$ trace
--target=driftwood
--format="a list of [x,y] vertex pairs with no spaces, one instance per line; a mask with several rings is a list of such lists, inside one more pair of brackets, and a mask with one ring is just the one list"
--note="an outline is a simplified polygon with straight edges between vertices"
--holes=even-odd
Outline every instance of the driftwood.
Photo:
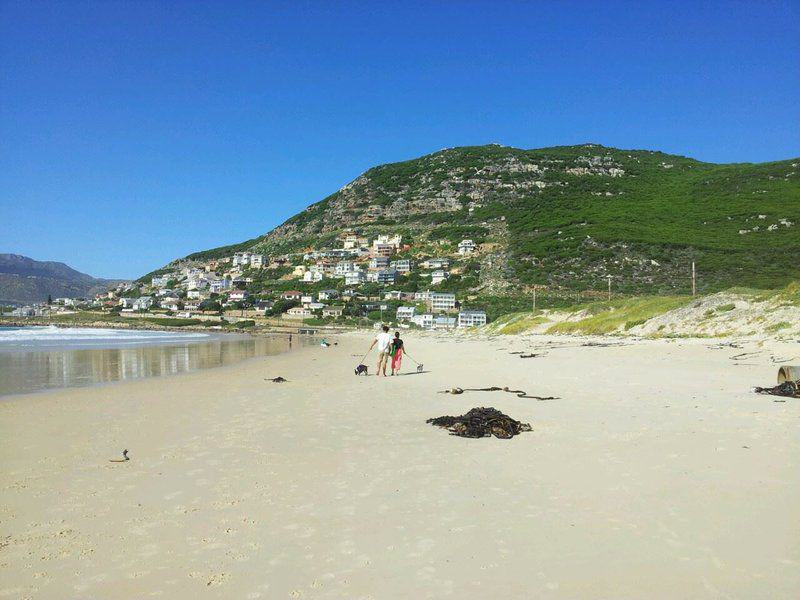
[[547,397],[528,395],[524,390],[513,390],[506,387],[500,387],[492,386],[494,387],[482,388],[461,388],[457,387],[441,391],[438,393],[443,393],[457,395],[461,394],[467,391],[501,391],[515,394],[518,398],[526,398],[540,400],[552,400],[560,398],[551,396]]
[[462,437],[477,438],[494,436],[500,439],[508,439],[523,432],[532,430],[530,424],[520,422],[491,407],[487,408],[480,407],[472,409],[462,416],[444,416],[428,419],[427,423],[447,429],[454,435]]
[[280,376],[273,378],[265,379],[265,381],[271,381],[275,383],[280,383],[287,382],[288,380]]

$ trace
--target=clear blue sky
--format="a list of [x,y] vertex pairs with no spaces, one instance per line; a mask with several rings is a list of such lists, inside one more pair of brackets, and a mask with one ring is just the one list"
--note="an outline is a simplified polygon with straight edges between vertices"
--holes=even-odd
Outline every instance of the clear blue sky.
[[256,237],[375,165],[409,158],[450,146],[496,142],[525,148],[592,142],[621,147],[657,149],[715,162],[766,161],[800,156],[800,2],[499,2],[210,2],[12,2],[0,0],[0,251],[62,261],[96,276],[135,277],[189,252]]

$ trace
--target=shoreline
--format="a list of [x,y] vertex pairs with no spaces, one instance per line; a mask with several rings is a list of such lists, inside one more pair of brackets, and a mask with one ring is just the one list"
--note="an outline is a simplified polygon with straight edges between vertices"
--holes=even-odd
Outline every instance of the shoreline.
[[[408,362],[403,377],[374,378],[374,351],[367,359],[370,377],[355,377],[351,370],[368,346],[372,335],[345,332],[330,349],[317,346],[173,378],[142,379],[126,385],[61,390],[0,402],[0,447],[4,559],[0,565],[0,597],[211,598],[471,597],[549,598],[795,597],[800,589],[800,428],[797,402],[777,403],[751,392],[750,385],[772,383],[777,367],[770,359],[796,350],[796,343],[744,341],[745,349],[717,346],[713,340],[621,340],[613,346],[585,346],[590,337],[492,337],[404,334],[410,354],[426,365],[421,375]],[[510,440],[457,438],[424,422],[430,417],[461,414],[475,406],[493,406],[534,428]],[[505,386],[559,399],[541,402],[498,392],[469,392],[456,396],[437,393],[442,389]],[[129,463],[109,463],[125,448],[131,451]],[[743,365],[731,358],[742,352],[757,353]],[[542,353],[531,359],[519,359],[518,351]],[[263,379],[278,375],[289,380],[279,385]]]

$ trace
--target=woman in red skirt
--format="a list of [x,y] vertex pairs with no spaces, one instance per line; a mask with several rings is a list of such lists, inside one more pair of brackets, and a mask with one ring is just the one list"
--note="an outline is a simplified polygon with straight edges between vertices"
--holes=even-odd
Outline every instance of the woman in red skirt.
[[395,332],[395,336],[392,341],[390,349],[391,359],[391,375],[399,374],[402,365],[403,347],[403,341],[400,337],[400,332]]

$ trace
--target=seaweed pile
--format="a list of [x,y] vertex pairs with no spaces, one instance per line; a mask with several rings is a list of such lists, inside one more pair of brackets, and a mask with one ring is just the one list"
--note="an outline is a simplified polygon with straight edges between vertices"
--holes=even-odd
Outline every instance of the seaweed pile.
[[559,399],[558,397],[548,396],[542,396],[528,395],[524,390],[513,390],[506,386],[505,387],[491,386],[493,387],[481,388],[465,388],[455,387],[448,390],[443,390],[437,393],[457,395],[462,394],[467,391],[501,391],[511,393],[520,398],[526,398],[540,400],[550,400]]
[[754,390],[757,393],[785,397],[789,397],[796,398],[800,397],[800,381],[785,381],[773,387],[763,388],[765,387],[755,387]]
[[532,429],[530,424],[521,422],[514,419],[494,408],[477,407],[460,416],[444,416],[428,419],[427,423],[447,429],[454,435],[462,437],[477,438],[494,436],[501,439],[509,439],[518,434]]

